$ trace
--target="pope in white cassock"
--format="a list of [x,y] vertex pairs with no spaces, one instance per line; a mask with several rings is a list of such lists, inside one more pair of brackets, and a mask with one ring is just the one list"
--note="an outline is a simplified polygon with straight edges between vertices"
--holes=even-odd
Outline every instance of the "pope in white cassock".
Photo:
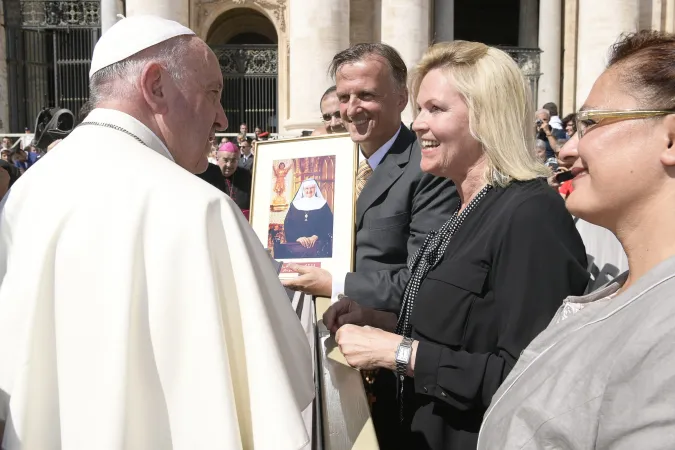
[[[204,171],[214,131],[228,127],[220,101],[223,81],[216,55],[189,29],[165,19],[138,16],[121,20],[104,35],[95,47],[90,75],[91,100],[96,108],[77,129],[17,182],[0,205],[0,423],[5,422],[3,449],[174,449],[301,449],[309,439],[300,413],[311,403],[314,391],[310,351],[306,337],[268,257],[237,206],[228,197],[192,174]],[[84,150],[92,170],[73,173],[71,164],[80,159]]]

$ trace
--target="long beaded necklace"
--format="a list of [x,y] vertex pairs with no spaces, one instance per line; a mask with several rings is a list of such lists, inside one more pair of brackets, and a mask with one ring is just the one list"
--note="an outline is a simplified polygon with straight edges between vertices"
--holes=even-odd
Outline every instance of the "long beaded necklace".
[[[412,329],[410,322],[415,300],[420,287],[430,270],[434,268],[441,260],[452,238],[465,220],[484,198],[493,187],[488,183],[469,203],[463,211],[459,212],[461,204],[457,208],[449,220],[437,231],[433,230],[427,236],[422,246],[411,259],[408,264],[412,274],[404,292],[403,302],[396,328],[396,333],[410,338]],[[403,391],[405,376],[398,378],[399,392],[400,419],[402,423],[404,418],[403,403]]]

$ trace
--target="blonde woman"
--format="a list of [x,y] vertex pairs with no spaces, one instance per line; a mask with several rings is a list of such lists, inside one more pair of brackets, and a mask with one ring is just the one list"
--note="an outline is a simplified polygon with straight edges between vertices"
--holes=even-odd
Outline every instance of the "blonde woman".
[[402,449],[475,449],[479,425],[491,398],[529,342],[547,325],[565,296],[583,293],[588,280],[584,247],[561,197],[546,185],[547,169],[534,157],[531,127],[532,110],[526,82],[513,60],[502,51],[479,43],[459,41],[432,46],[420,61],[410,86],[418,112],[413,126],[422,147],[422,171],[454,180],[460,200],[450,220],[437,231],[430,233],[416,257],[410,261],[411,277],[405,291],[400,315],[365,308],[345,298],[328,309],[324,319],[350,365],[363,369],[390,368],[403,380],[398,394],[402,424],[396,440]]

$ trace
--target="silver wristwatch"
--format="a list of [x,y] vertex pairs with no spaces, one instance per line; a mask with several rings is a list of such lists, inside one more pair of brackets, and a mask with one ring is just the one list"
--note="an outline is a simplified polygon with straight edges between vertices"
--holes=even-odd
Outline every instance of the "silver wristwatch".
[[403,381],[407,373],[408,366],[411,358],[412,353],[412,349],[413,339],[409,337],[404,337],[397,349],[395,358],[396,364],[396,372],[399,379]]

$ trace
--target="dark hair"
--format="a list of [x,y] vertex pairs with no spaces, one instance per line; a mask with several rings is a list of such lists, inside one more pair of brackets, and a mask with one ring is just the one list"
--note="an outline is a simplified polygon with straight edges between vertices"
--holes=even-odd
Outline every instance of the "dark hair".
[[576,115],[575,113],[571,113],[566,116],[562,119],[563,126],[566,127],[566,125],[570,122],[572,123],[573,129],[575,133],[577,131],[576,126]]
[[321,104],[326,96],[336,91],[336,86],[334,85],[330,87],[323,93],[323,94],[320,100],[320,108],[318,109],[321,109]]
[[644,30],[633,33],[624,33],[612,47],[610,52],[608,68],[618,65],[623,65],[622,70],[618,71],[620,79],[626,86],[630,92],[635,92],[636,98],[646,107],[653,109],[675,109],[675,103],[675,48],[675,34],[656,31]]
[[374,56],[378,56],[384,59],[389,67],[394,80],[400,87],[405,88],[407,81],[407,68],[399,53],[392,47],[383,43],[360,43],[338,53],[334,57],[329,67],[329,73],[334,80],[338,71],[342,65],[358,62]]
[[551,116],[558,116],[558,108],[556,104],[552,102],[547,102],[549,103],[544,104],[542,108],[548,110]]
[[242,143],[245,141],[249,143],[250,144],[252,143],[253,139],[252,137],[246,136],[242,134],[238,136],[238,143]]

